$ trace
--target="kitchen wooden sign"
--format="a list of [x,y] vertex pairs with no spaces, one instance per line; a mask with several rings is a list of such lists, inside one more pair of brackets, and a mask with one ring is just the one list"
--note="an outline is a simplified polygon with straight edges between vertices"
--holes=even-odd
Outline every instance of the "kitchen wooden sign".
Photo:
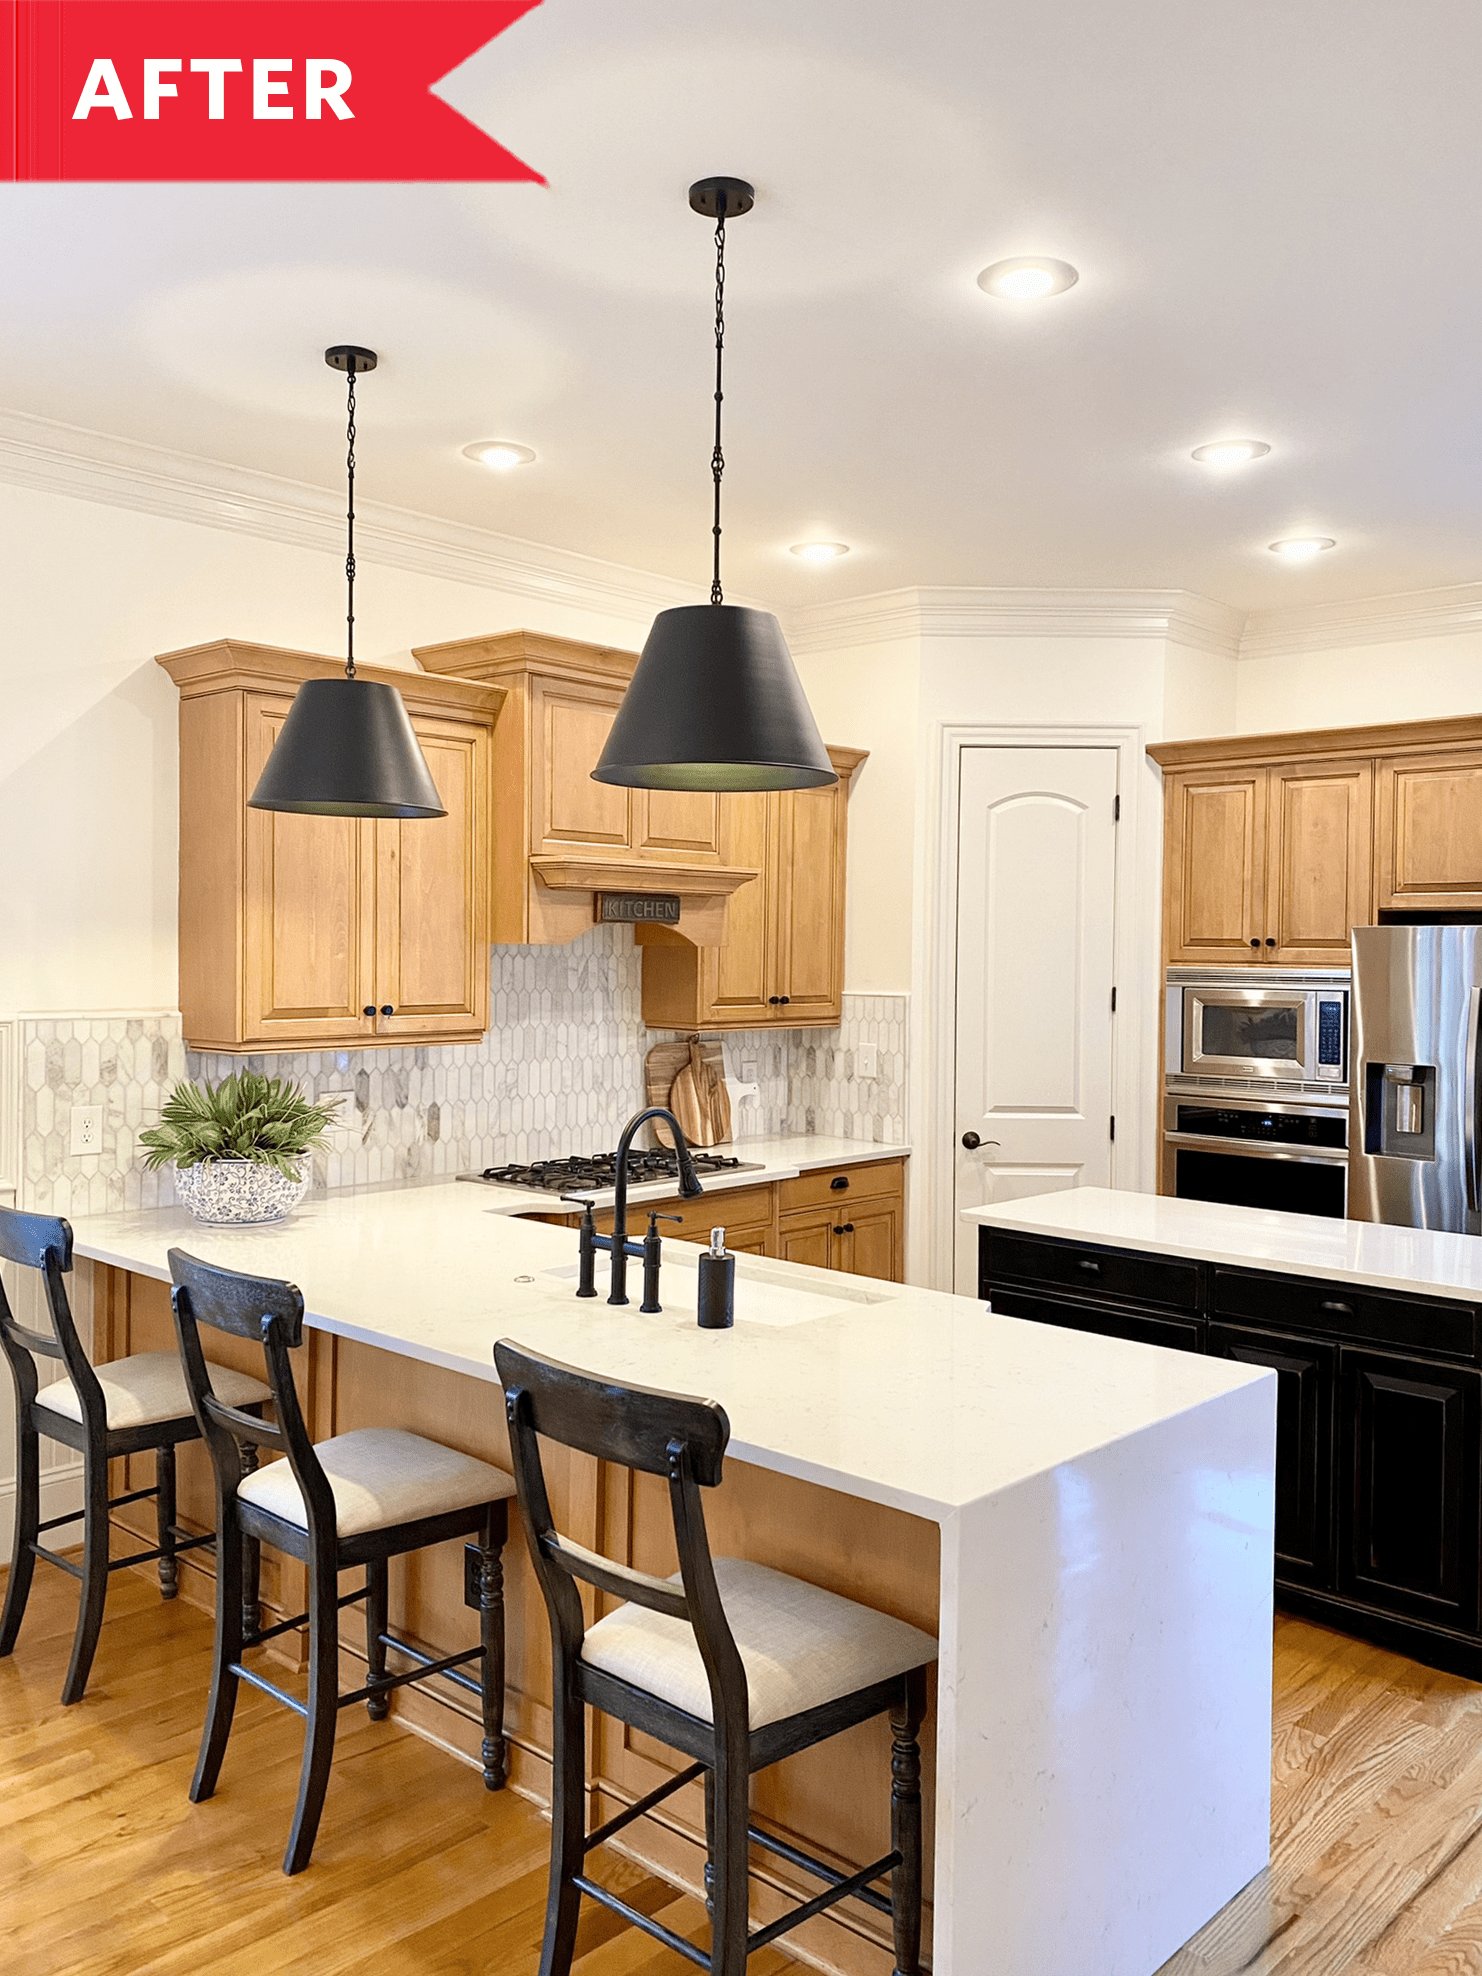
[[600,923],[654,923],[674,925],[679,923],[681,912],[681,900],[678,894],[652,894],[599,892],[594,895],[596,921]]

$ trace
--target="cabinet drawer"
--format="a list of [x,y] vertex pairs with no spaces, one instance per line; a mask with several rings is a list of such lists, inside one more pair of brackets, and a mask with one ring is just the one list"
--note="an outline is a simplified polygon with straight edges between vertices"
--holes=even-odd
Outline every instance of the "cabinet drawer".
[[899,1159],[859,1164],[843,1164],[806,1173],[779,1183],[779,1210],[783,1212],[838,1203],[841,1197],[853,1198],[899,1192],[903,1183],[903,1163]]
[[1198,1263],[1123,1250],[1113,1250],[1005,1233],[984,1227],[980,1247],[982,1293],[1006,1279],[1073,1289],[1085,1295],[1159,1305],[1195,1313],[1199,1302],[1199,1268]]
[[1141,1311],[1078,1303],[1006,1289],[996,1289],[992,1297],[993,1313],[1169,1348],[1197,1352],[1202,1348],[1202,1326],[1197,1320],[1153,1315]]
[[1465,1360],[1475,1358],[1475,1311],[1465,1304],[1426,1299],[1303,1279],[1218,1268],[1213,1271],[1212,1314],[1250,1321],[1434,1352]]
[[[768,1184],[715,1191],[689,1200],[679,1197],[643,1202],[629,1201],[627,1219],[630,1236],[640,1237],[646,1229],[649,1212],[678,1217],[681,1225],[676,1227],[672,1221],[660,1222],[659,1233],[666,1238],[688,1241],[708,1241],[710,1228],[717,1226],[740,1229],[771,1228],[774,1217],[774,1186]],[[599,1211],[595,1218],[599,1233],[611,1233],[613,1214],[610,1208]]]

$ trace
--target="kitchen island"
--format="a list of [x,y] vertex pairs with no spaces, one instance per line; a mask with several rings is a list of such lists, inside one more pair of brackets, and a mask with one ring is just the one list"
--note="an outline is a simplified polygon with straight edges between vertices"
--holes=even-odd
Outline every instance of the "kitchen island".
[[[403,1425],[509,1466],[491,1351],[499,1335],[609,1377],[717,1398],[733,1426],[725,1481],[707,1504],[715,1550],[748,1556],[881,1607],[940,1635],[937,1696],[924,1748],[937,1975],[1148,1976],[1267,1862],[1268,1846],[1274,1385],[1270,1371],[991,1319],[976,1301],[764,1258],[739,1258],[734,1331],[702,1334],[694,1325],[694,1251],[666,1249],[661,1315],[575,1300],[572,1234],[495,1211],[481,1188],[452,1184],[331,1196],[265,1228],[209,1229],[174,1211],[92,1218],[76,1224],[77,1255],[91,1259],[94,1354],[101,1359],[168,1343],[167,1250],[174,1244],[227,1266],[296,1280],[310,1313],[302,1383],[315,1438],[361,1425]],[[888,1816],[888,1734],[876,1722],[758,1778],[753,1805],[761,1819],[847,1863],[871,1858]],[[653,1572],[673,1569],[664,1488],[576,1456],[551,1471],[556,1519],[579,1540]],[[549,1662],[545,1615],[522,1553],[508,1553],[513,1784],[542,1800],[548,1794]],[[441,1653],[472,1640],[459,1557],[419,1557],[393,1585],[394,1620]],[[620,1808],[678,1766],[641,1733],[604,1722],[590,1752],[592,1818]],[[842,1971],[888,1969],[872,1918],[836,1911],[793,1937],[795,1950]],[[624,1835],[653,1867],[696,1885],[700,1805],[681,1796],[674,1819]],[[470,1754],[477,1734],[453,1704],[405,1703],[409,1723]],[[752,1911],[767,1919],[785,1904],[786,1877],[758,1865]],[[182,1509],[205,1520],[204,1468],[182,1461]],[[264,1581],[267,1604],[295,1611],[287,1565]]]
[[1288,1608],[1475,1680],[1482,1679],[1482,1240],[1461,1234],[1088,1188],[976,1208],[967,1217],[980,1224],[981,1287],[996,1313],[1056,1326],[1142,1340],[1274,1369],[1279,1380],[1275,1554],[1278,1597]]

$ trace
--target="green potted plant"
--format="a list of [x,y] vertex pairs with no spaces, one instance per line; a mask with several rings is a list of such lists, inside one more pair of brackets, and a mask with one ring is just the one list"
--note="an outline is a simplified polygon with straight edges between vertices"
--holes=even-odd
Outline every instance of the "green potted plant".
[[151,1169],[174,1164],[177,1199],[198,1220],[216,1224],[250,1224],[287,1216],[302,1198],[310,1182],[312,1150],[322,1145],[335,1106],[313,1103],[295,1083],[244,1069],[214,1085],[179,1082],[162,1108],[160,1124],[139,1134]]

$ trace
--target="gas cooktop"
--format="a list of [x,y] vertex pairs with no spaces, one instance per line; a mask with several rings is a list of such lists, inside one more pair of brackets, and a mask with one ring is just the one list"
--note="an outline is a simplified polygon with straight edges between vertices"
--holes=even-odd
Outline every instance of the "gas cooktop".
[[[464,1179],[521,1187],[555,1193],[601,1191],[616,1185],[616,1154],[600,1154],[551,1159],[526,1165],[514,1164],[486,1169],[481,1173],[458,1176]],[[627,1165],[629,1186],[678,1179],[678,1159],[673,1149],[630,1150]],[[740,1159],[696,1150],[691,1155],[698,1175],[761,1170],[758,1165],[744,1163]]]

